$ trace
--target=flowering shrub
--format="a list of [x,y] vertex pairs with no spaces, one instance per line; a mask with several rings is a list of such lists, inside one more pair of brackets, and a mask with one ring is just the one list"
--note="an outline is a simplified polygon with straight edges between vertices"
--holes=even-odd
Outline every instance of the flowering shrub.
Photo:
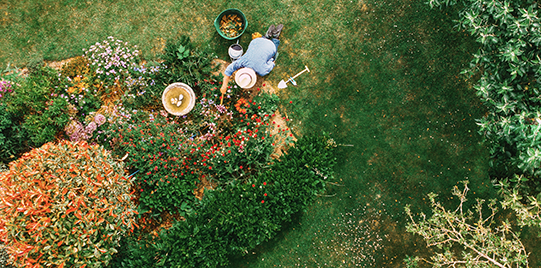
[[148,66],[143,65],[134,67],[129,69],[130,75],[126,80],[127,89],[125,93],[122,97],[122,103],[126,106],[136,109],[144,107],[148,108],[156,106],[160,104],[161,94],[166,86],[161,83],[156,84],[156,78],[158,74],[163,67],[161,64],[151,65],[153,64],[148,64]]
[[[216,77],[211,73],[217,70],[217,66],[212,67],[212,62],[216,57],[214,53],[196,48],[191,44],[188,37],[184,36],[177,40],[168,40],[162,56],[162,62],[150,62],[143,66],[135,66],[129,68],[130,76],[126,80],[126,84],[128,88],[122,100],[125,106],[130,109],[155,109],[161,106],[161,96],[164,89],[167,85],[176,82],[182,82],[191,86],[198,97],[207,94],[216,89],[215,83]],[[182,53],[178,52],[181,48]]]
[[16,161],[10,163],[9,170],[0,173],[0,239],[7,244],[7,249],[18,265],[26,267],[40,267],[53,265],[57,267],[99,267],[108,263],[115,252],[121,235],[134,227],[133,217],[134,209],[129,192],[131,180],[124,177],[123,167],[112,159],[109,153],[97,145],[89,145],[85,142],[74,143],[63,141],[58,144],[48,143],[26,154]]
[[247,110],[244,108],[249,108],[250,106],[250,104],[243,98],[239,98],[241,99],[238,99],[235,105],[235,108],[238,112],[242,114],[246,114]]
[[234,254],[245,254],[250,250],[273,237],[281,228],[283,223],[291,220],[292,215],[302,210],[312,202],[316,195],[324,191],[327,179],[332,178],[335,159],[327,137],[305,137],[298,141],[296,146],[292,148],[268,169],[262,169],[243,183],[226,184],[221,188],[206,193],[201,203],[196,209],[197,213],[187,214],[185,220],[175,222],[171,228],[161,231],[158,237],[148,236],[143,239],[126,238],[118,258],[111,263],[111,267],[214,267],[227,265],[229,255]]
[[7,93],[11,93],[12,91],[12,86],[10,81],[6,80],[0,80],[0,99]]
[[78,75],[73,78],[67,77],[59,77],[60,85],[56,87],[55,96],[63,99],[70,104],[70,109],[69,113],[72,118],[84,118],[91,113],[96,111],[101,107],[102,103],[100,96],[100,91],[98,85],[93,85],[91,76],[82,76]]
[[[236,180],[242,180],[270,162],[270,155],[274,152],[274,139],[286,135],[284,131],[274,137],[268,132],[270,115],[262,113],[261,117],[257,113],[235,117],[233,112],[227,110],[224,106],[216,105],[213,100],[202,96],[190,114],[180,117],[174,117],[159,112],[133,111],[119,118],[104,131],[98,131],[100,136],[95,138],[98,143],[106,142],[118,158],[126,157],[125,162],[132,172],[137,172],[136,183],[140,189],[140,207],[143,212],[149,209],[156,211],[176,211],[185,203],[193,204],[194,199],[193,191],[200,177],[204,176],[214,183],[230,183]],[[260,103],[252,102],[255,111],[260,111],[262,105],[266,107],[277,99],[266,94],[262,94],[257,99]],[[209,82],[201,82],[201,88],[214,85]]]
[[192,193],[198,176],[192,176],[197,170],[192,169],[192,159],[184,153],[195,145],[192,140],[184,140],[184,135],[176,135],[181,126],[179,122],[174,120],[170,121],[166,118],[158,114],[151,114],[141,111],[127,121],[127,128],[118,128],[118,124],[113,124],[110,134],[115,143],[113,150],[120,158],[127,153],[126,164],[133,172],[138,171],[136,183],[140,189],[140,202],[143,210],[152,209],[160,211],[166,210],[173,211],[183,203],[194,198]]
[[116,84],[123,84],[130,75],[129,69],[137,66],[139,62],[139,51],[137,50],[137,46],[131,47],[127,43],[110,36],[101,43],[97,43],[85,51],[84,57],[90,62],[90,66],[95,72],[98,83],[104,86],[108,89],[112,88]]
[[69,124],[66,125],[65,129],[64,129],[70,140],[73,141],[87,140],[94,136],[97,128],[107,122],[107,120],[105,116],[99,113],[89,116],[89,123],[85,126],[80,122],[76,120],[72,120]]

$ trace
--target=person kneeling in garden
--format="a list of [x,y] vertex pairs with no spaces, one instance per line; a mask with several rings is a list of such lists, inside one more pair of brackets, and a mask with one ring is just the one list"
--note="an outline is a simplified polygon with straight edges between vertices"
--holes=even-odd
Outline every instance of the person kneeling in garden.
[[279,36],[284,25],[280,24],[276,26],[271,25],[264,37],[256,38],[250,42],[249,46],[245,54],[228,66],[224,72],[224,77],[222,86],[220,90],[222,94],[226,94],[227,86],[230,80],[230,76],[236,71],[239,70],[234,78],[237,84],[243,88],[250,88],[255,84],[256,78],[255,73],[261,76],[264,76],[271,72],[275,65],[275,61],[277,53],[277,47],[280,45]]

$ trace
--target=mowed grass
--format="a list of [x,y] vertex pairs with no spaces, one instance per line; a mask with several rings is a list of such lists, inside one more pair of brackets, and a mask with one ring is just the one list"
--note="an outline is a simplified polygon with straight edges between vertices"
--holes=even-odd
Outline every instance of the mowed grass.
[[[453,29],[456,10],[431,10],[421,1],[388,0],[344,1],[261,1],[256,3],[241,1],[76,1],[0,1],[1,22],[0,35],[0,69],[9,63],[22,66],[34,59],[59,60],[83,54],[82,49],[112,36],[139,46],[145,58],[154,59],[168,39],[186,35],[199,45],[215,51],[220,58],[227,60],[227,47],[234,42],[221,38],[214,29],[213,20],[225,8],[238,8],[244,12],[250,25],[239,41],[246,50],[251,33],[258,31],[263,35],[270,24],[284,23],[277,66],[266,78],[266,82],[276,87],[279,81],[293,75],[308,66],[311,71],[297,78],[298,85],[277,91],[282,100],[281,112],[291,118],[293,130],[299,135],[325,132],[331,134],[339,145],[337,173],[324,196],[318,197],[305,213],[301,213],[276,237],[243,257],[233,257],[231,267],[403,267],[402,259],[407,255],[428,255],[424,241],[405,232],[406,219],[403,208],[406,204],[412,204],[414,212],[429,211],[425,194],[435,191],[450,209],[457,202],[451,198],[450,189],[462,180],[470,180],[471,197],[488,198],[497,197],[488,177],[488,151],[482,144],[474,120],[483,116],[485,111],[472,87],[474,80],[467,80],[458,73],[466,66],[477,46],[465,32]],[[531,252],[531,265],[536,266],[541,251],[534,246],[540,241],[532,237],[526,244]]]

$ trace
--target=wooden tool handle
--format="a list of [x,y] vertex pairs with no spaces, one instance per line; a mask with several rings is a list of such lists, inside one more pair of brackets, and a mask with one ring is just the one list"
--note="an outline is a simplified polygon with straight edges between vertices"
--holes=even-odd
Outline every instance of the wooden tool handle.
[[297,74],[290,79],[294,79],[306,71],[310,72],[310,71],[306,65],[305,68],[305,69]]

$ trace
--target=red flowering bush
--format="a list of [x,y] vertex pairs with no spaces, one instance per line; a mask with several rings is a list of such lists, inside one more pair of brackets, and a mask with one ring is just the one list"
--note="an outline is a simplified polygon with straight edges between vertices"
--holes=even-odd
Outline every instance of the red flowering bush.
[[242,183],[237,182],[225,184],[220,188],[207,192],[196,208],[196,213],[187,214],[184,221],[175,221],[171,227],[161,231],[158,236],[148,236],[144,239],[126,238],[119,258],[112,263],[112,267],[220,267],[228,265],[228,257],[234,254],[245,254],[262,243],[271,239],[294,214],[300,212],[312,203],[316,196],[324,191],[326,182],[333,176],[333,168],[336,162],[333,152],[334,148],[328,137],[302,137],[295,146],[289,149],[288,153],[281,156],[279,160],[263,169],[259,169]]
[[86,266],[97,267],[106,265],[112,259],[111,255],[117,252],[118,240],[128,230],[134,228],[133,214],[134,210],[130,194],[131,180],[124,176],[123,166],[112,159],[111,155],[100,146],[80,142],[76,143],[63,141],[58,144],[48,143],[23,155],[20,159],[10,163],[9,170],[0,173],[0,240],[7,244],[7,249],[16,265],[23,267],[82,267]]
[[[203,97],[199,98],[193,110],[188,115],[180,117],[171,116],[164,112],[130,111],[125,108],[119,108],[120,117],[97,137],[96,142],[111,141],[107,144],[118,158],[126,157],[125,162],[131,173],[137,173],[135,181],[138,188],[140,211],[154,210],[160,212],[164,211],[177,212],[181,207],[188,208],[192,207],[196,185],[202,175],[214,184],[218,185],[231,182],[238,179],[244,180],[258,169],[268,164],[271,160],[270,156],[273,152],[275,138],[286,135],[281,133],[273,137],[269,131],[271,115],[265,112],[276,108],[277,99],[275,95],[262,94],[252,98],[243,98],[248,113],[238,113],[216,104],[212,98]],[[202,88],[214,87],[211,81],[203,81],[197,85]],[[206,96],[217,97],[206,92]]]
[[140,196],[139,201],[141,206],[141,210],[146,211],[152,209],[159,211],[174,211],[185,202],[195,200],[192,192],[195,188],[195,182],[197,181],[199,172],[193,167],[196,155],[190,157],[189,153],[193,148],[197,148],[198,143],[194,140],[186,139],[184,135],[179,135],[180,122],[176,120],[171,120],[158,114],[139,112],[126,121],[122,129],[115,123],[108,134],[114,142],[113,151],[119,157],[126,156],[125,163],[132,172],[137,172],[135,178]]

